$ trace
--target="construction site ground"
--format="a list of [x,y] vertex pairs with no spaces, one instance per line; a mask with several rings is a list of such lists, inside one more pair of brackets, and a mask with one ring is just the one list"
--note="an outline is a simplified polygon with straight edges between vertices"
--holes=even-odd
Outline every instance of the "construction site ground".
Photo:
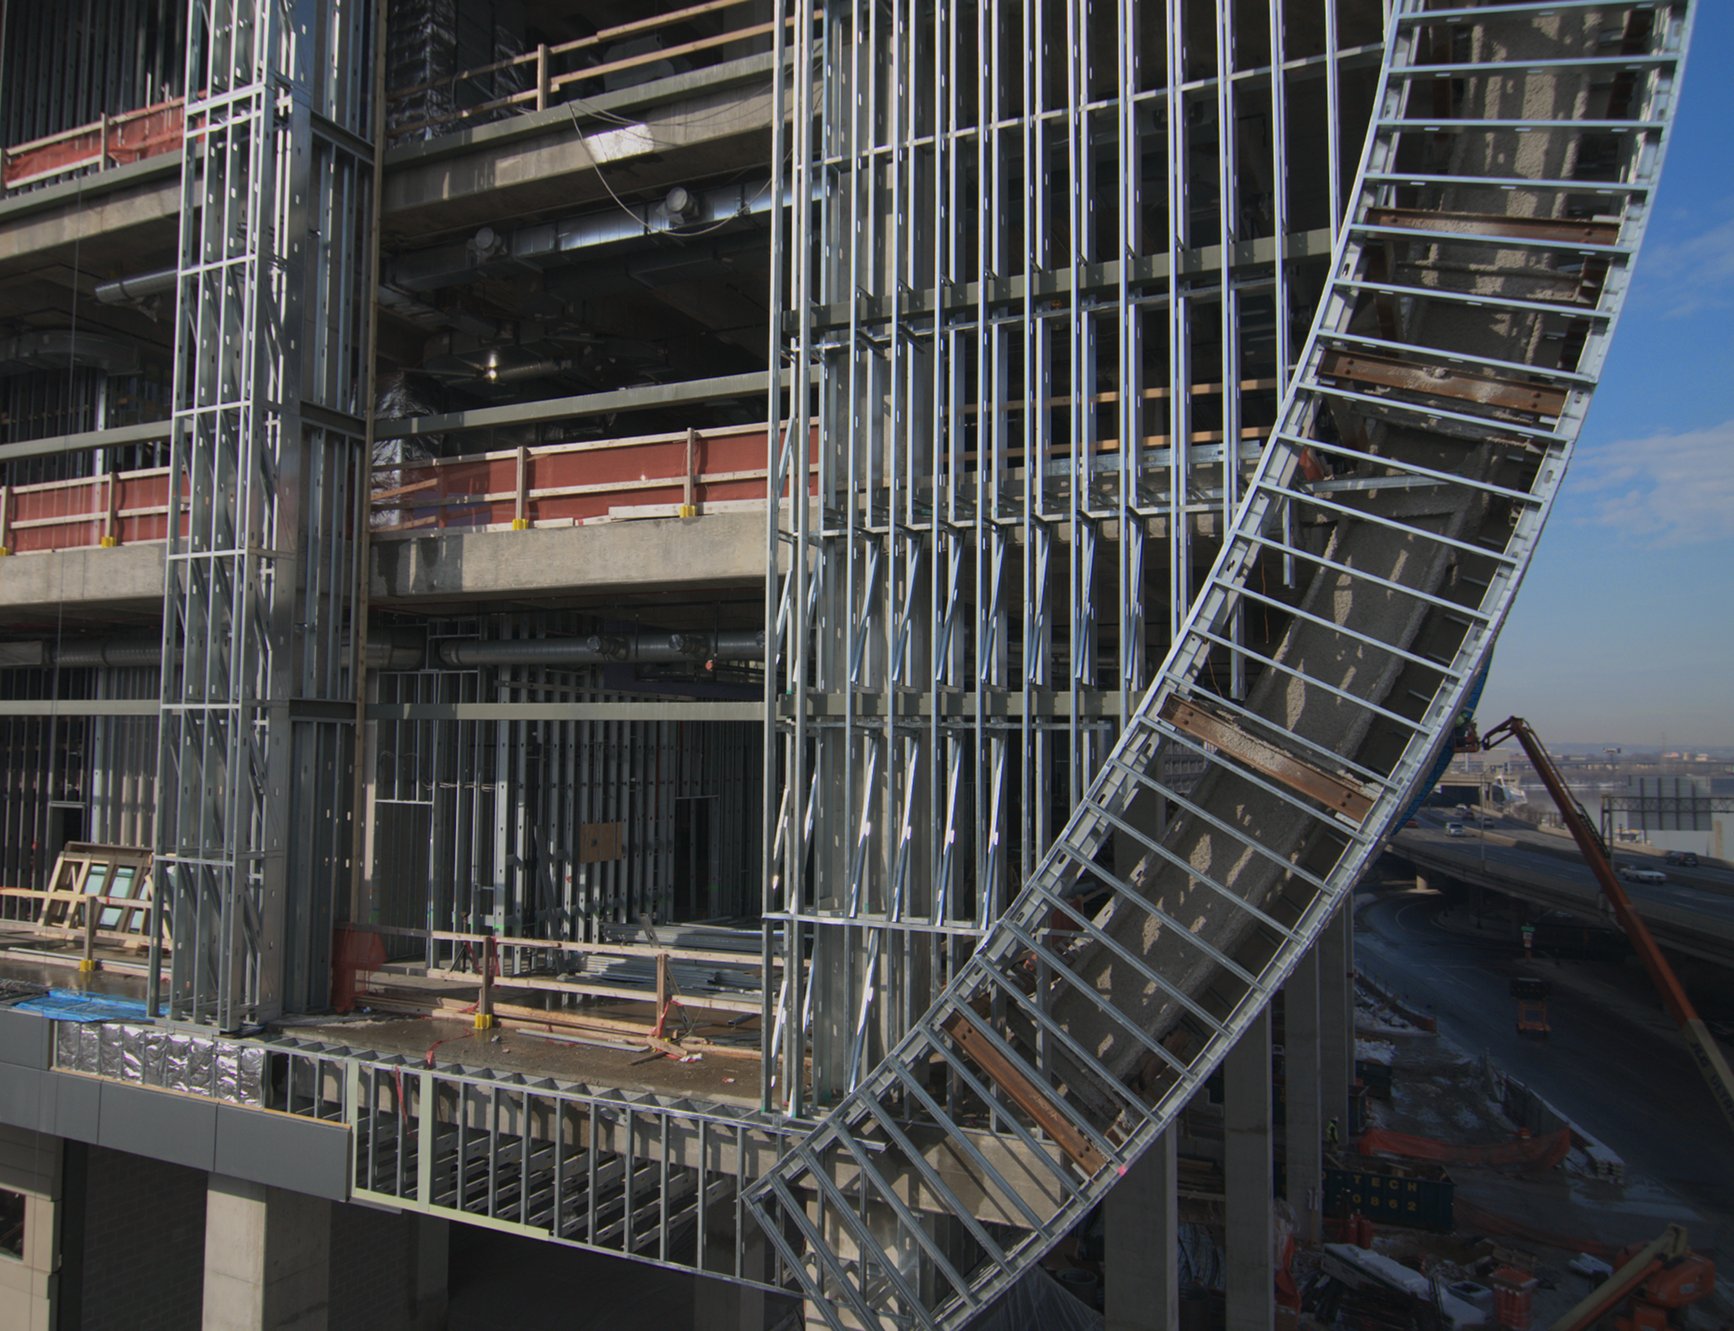
[[[1734,1208],[1712,1215],[1628,1167],[1618,1176],[1609,1174],[1607,1156],[1579,1140],[1561,1165],[1539,1169],[1460,1163],[1447,1165],[1455,1190],[1455,1229],[1448,1235],[1376,1223],[1374,1249],[1413,1268],[1439,1273],[1447,1284],[1463,1279],[1485,1284],[1489,1257],[1530,1268],[1539,1282],[1534,1292],[1534,1326],[1547,1328],[1599,1282],[1572,1270],[1571,1261],[1587,1250],[1611,1259],[1611,1250],[1653,1239],[1670,1221],[1686,1225],[1696,1251],[1714,1253],[1716,1235],[1728,1227]],[[1453,1145],[1476,1146],[1513,1141],[1521,1131],[1500,1106],[1498,1077],[1522,1074],[1412,1023],[1363,987],[1358,998],[1359,1058],[1388,1063],[1393,1072],[1390,1100],[1368,1100],[1367,1126],[1413,1134]],[[1721,1327],[1734,1315],[1734,1292],[1724,1276],[1716,1298],[1693,1309],[1685,1326]],[[1665,1131],[1666,1106],[1657,1105],[1658,1125]],[[1552,1105],[1568,1121],[1570,1105]],[[1623,1093],[1640,1094],[1638,1086],[1625,1086]]]

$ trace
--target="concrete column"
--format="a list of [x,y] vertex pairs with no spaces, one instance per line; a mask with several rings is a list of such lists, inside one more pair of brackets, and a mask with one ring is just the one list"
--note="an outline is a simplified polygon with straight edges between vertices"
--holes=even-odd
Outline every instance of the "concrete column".
[[1113,1186],[1105,1201],[1103,1274],[1107,1331],[1168,1331],[1179,1324],[1179,1300],[1176,1129],[1167,1130]]
[[1294,1211],[1300,1240],[1316,1243],[1320,1237],[1323,1127],[1320,1066],[1319,971],[1317,948],[1307,950],[1284,987],[1285,1195]]
[[[767,1318],[767,1294],[761,1289],[720,1278],[698,1277],[694,1282],[694,1331],[763,1331]],[[742,1271],[762,1279],[768,1274],[768,1246],[763,1234],[755,1232],[747,1237],[742,1253]],[[734,1244],[730,1235],[712,1236],[707,1246],[706,1265],[712,1269],[732,1269]]]
[[[1105,1201],[1103,1275],[1107,1331],[1169,1331],[1178,1324],[1179,1306],[1176,1128],[1169,1129],[1153,1144],[1111,1188]],[[1163,836],[1167,818],[1167,800],[1141,789],[1124,815],[1128,825],[1158,841]],[[1129,880],[1152,855],[1134,839],[1123,835],[1114,838],[1114,872]]]
[[1319,974],[1318,982],[1321,1104],[1324,1120],[1337,1119],[1343,1141],[1347,1141],[1351,1126],[1349,1115],[1350,1091],[1354,1076],[1354,1007],[1352,904],[1346,901],[1323,931],[1316,946]]
[[446,1326],[449,1301],[449,1220],[406,1212],[406,1219],[413,1227],[410,1282],[411,1325],[419,1331],[440,1331]]
[[0,1127],[0,1245],[0,1326],[25,1331],[53,1331],[59,1294],[60,1249],[59,1236],[63,1173],[62,1146],[60,1138],[9,1127]]
[[213,1174],[208,1183],[203,1314],[204,1331],[323,1331],[329,1318],[331,1208],[326,1200]]
[[1270,1017],[1267,1008],[1247,1029],[1224,1061],[1226,1331],[1269,1331],[1275,1320],[1274,1278],[1272,1108]]
[[[826,1246],[840,1258],[859,1260],[862,1254],[862,1246],[854,1230],[843,1223],[834,1210],[828,1208],[823,1216],[821,1230]],[[803,1303],[803,1326],[806,1331],[830,1331],[831,1323],[818,1305],[808,1301]],[[831,1310],[850,1331],[867,1331],[860,1317],[846,1300],[839,1300]],[[815,1206],[809,1203],[808,1214],[810,1220],[819,1221]],[[882,1246],[882,1253],[891,1254],[890,1244]]]
[[[719,1279],[700,1277],[695,1282],[694,1331],[763,1331],[766,1317],[766,1296],[763,1290]],[[821,1318],[819,1325],[826,1325]]]

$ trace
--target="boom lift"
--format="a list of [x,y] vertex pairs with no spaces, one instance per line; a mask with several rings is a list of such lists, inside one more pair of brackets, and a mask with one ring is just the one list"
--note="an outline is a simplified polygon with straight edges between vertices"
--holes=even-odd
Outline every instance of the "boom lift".
[[1597,830],[1572,793],[1530,724],[1515,715],[1489,730],[1479,740],[1479,748],[1486,749],[1515,736],[1541,778],[1615,914],[1616,919],[1637,952],[1663,1002],[1682,1032],[1693,1058],[1730,1126],[1734,1128],[1734,1074],[1645,924],[1633,908]]
[[1583,1331],[1629,1298],[1630,1302],[1615,1323],[1617,1331],[1655,1331],[1672,1326],[1671,1312],[1706,1298],[1714,1291],[1715,1269],[1709,1259],[1690,1252],[1684,1228],[1672,1223],[1651,1243],[1626,1249],[1619,1255],[1618,1264],[1610,1277],[1552,1325],[1549,1331]]

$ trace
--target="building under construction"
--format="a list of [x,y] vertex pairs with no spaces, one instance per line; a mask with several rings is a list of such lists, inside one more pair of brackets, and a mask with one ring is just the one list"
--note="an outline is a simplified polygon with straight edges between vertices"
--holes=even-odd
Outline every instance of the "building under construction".
[[451,1226],[474,1225],[717,1277],[698,1310],[704,1326],[763,1327],[767,1294],[793,1295],[813,1328],[960,1328],[989,1312],[1094,1216],[1112,1328],[1174,1326],[1180,1220],[1207,1228],[1224,1257],[1228,1327],[1271,1326],[1274,1197],[1317,1238],[1324,1140],[1350,1121],[1354,1012],[1347,894],[1449,749],[1534,547],[1601,369],[1658,178],[1689,28],[1689,0],[818,0],[2,0],[0,14],[0,970],[0,1320],[13,1327],[442,1325]]

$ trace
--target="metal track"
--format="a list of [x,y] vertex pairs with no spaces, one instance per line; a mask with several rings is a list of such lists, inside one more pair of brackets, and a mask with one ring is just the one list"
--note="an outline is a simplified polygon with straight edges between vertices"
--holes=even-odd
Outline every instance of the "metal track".
[[[1602,364],[1649,208],[1690,23],[1687,1],[1467,5],[1408,0],[1395,6],[1370,135],[1317,319],[1231,532],[1161,669],[1051,848],[931,1010],[748,1195],[748,1204],[832,1327],[958,1327],[983,1308],[1083,1215],[1175,1117],[1315,940],[1444,743],[1512,601],[1554,497]],[[1176,755],[1202,760],[1203,775],[1185,784],[1164,775]],[[1260,575],[1286,560],[1302,570],[1293,594]]]

